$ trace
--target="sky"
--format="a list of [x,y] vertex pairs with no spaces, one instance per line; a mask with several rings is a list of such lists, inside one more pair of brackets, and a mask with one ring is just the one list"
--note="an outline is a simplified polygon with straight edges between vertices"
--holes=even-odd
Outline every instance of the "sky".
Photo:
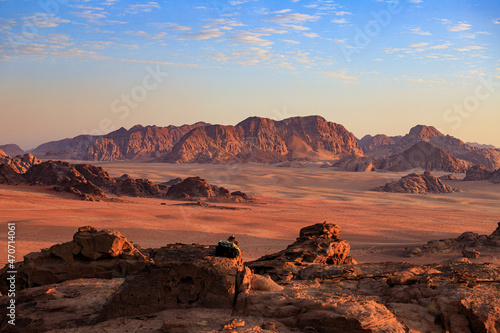
[[260,0],[157,1],[91,0],[0,0],[0,144],[15,143],[27,150],[45,142],[85,134],[105,134],[122,127],[129,128],[137,124],[162,126],[189,124],[201,121],[217,124],[234,125],[250,116],[259,116],[279,120],[294,116],[320,115],[330,121],[342,124],[359,138],[367,134],[405,135],[416,124],[431,125],[464,141],[472,141],[500,146],[500,2],[496,0],[467,1],[459,0],[361,0],[357,1],[303,0],[264,1]]

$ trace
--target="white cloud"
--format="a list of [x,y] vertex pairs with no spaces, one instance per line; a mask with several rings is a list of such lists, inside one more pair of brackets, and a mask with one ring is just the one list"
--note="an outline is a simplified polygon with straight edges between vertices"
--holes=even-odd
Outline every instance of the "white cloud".
[[416,48],[421,48],[426,46],[430,44],[429,43],[421,42],[422,43],[418,43],[409,45],[409,47]]
[[347,23],[347,20],[345,18],[341,18],[339,19],[335,19],[331,20],[332,23],[341,24]]
[[220,37],[220,36],[225,35],[225,32],[220,31],[220,29],[216,28],[211,28],[207,29],[203,29],[199,32],[195,33],[187,33],[183,34],[181,39],[186,39],[184,38],[199,40],[203,40]]
[[375,58],[377,59],[372,59],[372,61],[384,61],[380,58]]
[[269,34],[281,34],[289,32],[286,30],[280,30],[272,28],[259,28],[254,31],[258,33]]
[[241,44],[253,45],[262,46],[268,46],[274,44],[273,42],[265,39],[260,38],[261,34],[247,32],[241,31],[243,32],[236,32],[231,38],[232,40]]
[[419,4],[423,2],[422,0],[408,0],[408,3]]
[[351,12],[343,11],[339,11],[337,12],[334,13],[338,16],[351,15],[353,14]]
[[113,5],[120,0],[107,0],[102,4],[108,6],[109,6]]
[[485,48],[481,46],[466,46],[468,47],[460,48],[455,48],[454,50],[461,52],[467,52],[473,50],[480,50]]
[[349,81],[357,81],[358,79],[358,77],[350,76],[346,75],[346,72],[348,71],[342,70],[344,71],[330,72],[320,72],[320,74],[324,77],[330,78],[334,78]]
[[32,22],[37,28],[44,28],[57,27],[59,24],[64,23],[70,23],[71,21],[66,19],[62,19],[58,17],[53,14],[39,13],[38,13],[31,16],[22,18],[28,22]]
[[446,43],[430,46],[429,49],[445,49],[452,45],[452,43],[448,42],[444,42]]
[[160,5],[156,2],[146,2],[148,3],[140,4],[130,4],[125,11],[126,13],[131,14],[135,14],[147,12],[151,12],[153,8],[154,9],[160,9]]
[[493,22],[495,24],[500,24],[500,18],[496,19],[494,19]]
[[85,10],[85,11],[73,13],[72,14],[77,17],[87,19],[88,21],[93,23],[98,22],[99,18],[100,19],[106,18],[106,14],[102,12],[95,12],[91,10]]
[[422,28],[417,26],[418,27],[410,27],[407,29],[411,32],[410,33],[421,35],[431,35],[431,33],[430,32],[422,31]]
[[316,33],[303,33],[303,36],[311,38],[316,38],[320,36]]
[[470,30],[471,26],[470,24],[464,23],[460,23],[455,25],[454,25],[448,28],[449,31],[456,32]]
[[168,33],[164,32],[157,34],[150,34],[144,31],[139,31],[135,32],[127,31],[127,33],[132,34],[130,35],[135,36],[144,37],[150,39],[159,39],[164,38],[167,34]]
[[311,21],[315,21],[319,19],[319,16],[315,16],[306,14],[295,13],[293,14],[277,15],[273,17],[268,18],[264,19],[267,21],[271,21],[279,23],[294,23]]
[[280,41],[290,44],[300,44],[300,42],[293,40],[280,40]]
[[276,11],[272,12],[275,14],[284,14],[292,11],[290,10],[292,9],[285,9]]
[[293,30],[302,31],[310,30],[310,28],[298,25],[288,24],[284,24],[286,25],[282,25]]

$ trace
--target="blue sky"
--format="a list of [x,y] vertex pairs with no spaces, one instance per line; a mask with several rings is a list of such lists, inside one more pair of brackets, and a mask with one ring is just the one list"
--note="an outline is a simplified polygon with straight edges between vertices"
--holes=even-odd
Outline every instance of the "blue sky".
[[441,1],[419,0],[385,1],[370,0],[362,1],[295,0],[279,1],[237,0],[183,1],[126,1],[122,0],[88,1],[55,0],[37,1],[2,0],[0,4],[0,91],[1,105],[0,144],[15,142],[27,149],[47,141],[86,133],[101,134],[122,127],[192,123],[201,120],[212,123],[233,124],[254,115],[276,119],[314,114],[344,125],[358,137],[368,134],[405,134],[415,124],[434,125],[443,132],[466,140],[500,145],[497,127],[500,122],[500,3],[496,1]]

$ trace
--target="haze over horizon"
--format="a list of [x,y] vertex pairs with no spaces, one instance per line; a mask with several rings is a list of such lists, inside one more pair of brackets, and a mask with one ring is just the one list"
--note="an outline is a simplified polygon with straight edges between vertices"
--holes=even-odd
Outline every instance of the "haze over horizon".
[[321,0],[310,1],[302,0],[280,1],[245,0],[131,2],[120,0],[54,0],[27,2],[4,0],[0,2],[0,97],[3,102],[1,109],[0,144],[15,143],[27,150],[45,142],[85,134],[105,134],[121,127],[129,128],[137,124],[161,126],[191,124],[200,121],[216,124],[234,125],[252,115],[280,120],[293,116],[320,115],[326,119],[343,125],[359,138],[367,134],[405,135],[416,124],[428,125],[462,140],[500,146],[498,127],[500,119],[500,4],[496,1],[440,1],[418,0],[390,1],[374,0],[357,2]]

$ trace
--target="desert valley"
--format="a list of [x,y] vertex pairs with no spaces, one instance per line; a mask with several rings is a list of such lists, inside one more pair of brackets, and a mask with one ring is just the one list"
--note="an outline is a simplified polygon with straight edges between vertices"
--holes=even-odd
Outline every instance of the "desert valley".
[[[4,302],[8,302],[8,274],[15,266],[18,326],[9,325],[6,311],[1,329],[26,332],[49,331],[94,332],[98,330],[178,332],[291,332],[494,332],[499,328],[500,272],[500,149],[468,144],[428,126],[417,125],[405,135],[394,137],[379,135],[357,139],[341,125],[314,116],[289,118],[281,121],[252,117],[233,127],[199,123],[177,127],[136,126],[101,136],[83,136],[42,144],[29,154],[14,145],[1,146],[0,159],[0,213],[2,224],[15,225],[16,265],[3,268],[0,286]],[[214,255],[215,245],[234,234],[240,251],[235,260]],[[8,248],[8,229],[1,230],[0,247]],[[204,281],[218,281],[212,294]],[[160,283],[166,287],[148,291],[148,286]],[[158,301],[150,302],[145,295],[158,295]],[[60,298],[69,300],[53,309]],[[4,256],[1,264],[10,263]]]

